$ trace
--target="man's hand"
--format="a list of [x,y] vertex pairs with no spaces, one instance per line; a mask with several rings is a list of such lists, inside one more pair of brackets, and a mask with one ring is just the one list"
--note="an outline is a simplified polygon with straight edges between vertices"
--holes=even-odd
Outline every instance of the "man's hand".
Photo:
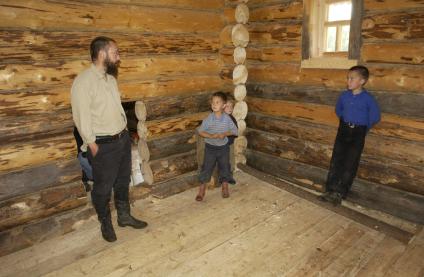
[[93,157],[95,157],[97,154],[99,148],[97,144],[95,142],[93,143],[88,144],[88,148],[89,147]]

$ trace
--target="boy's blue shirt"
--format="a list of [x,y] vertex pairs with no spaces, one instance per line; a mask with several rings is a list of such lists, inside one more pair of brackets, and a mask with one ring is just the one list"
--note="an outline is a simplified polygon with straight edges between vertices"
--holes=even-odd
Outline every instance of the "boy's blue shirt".
[[343,118],[343,122],[352,123],[356,125],[366,125],[368,130],[381,119],[380,110],[377,102],[373,96],[367,91],[364,88],[360,94],[354,95],[351,90],[347,90],[342,92],[338,99],[335,110],[338,117]]
[[[203,131],[211,134],[222,133],[229,131],[236,136],[238,132],[237,128],[231,118],[226,113],[222,113],[221,117],[217,118],[213,112],[208,115],[208,117],[204,119],[201,125],[198,129],[198,132]],[[213,138],[205,138],[205,142],[212,145],[220,146],[224,145],[228,143],[228,137],[224,137],[223,139]]]

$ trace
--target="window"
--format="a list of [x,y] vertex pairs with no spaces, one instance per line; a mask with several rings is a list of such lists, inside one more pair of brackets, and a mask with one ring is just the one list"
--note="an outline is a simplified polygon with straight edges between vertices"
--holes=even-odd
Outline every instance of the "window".
[[359,56],[361,33],[361,28],[362,0],[304,0],[304,12],[302,36],[302,67],[347,68],[357,64],[357,60]]

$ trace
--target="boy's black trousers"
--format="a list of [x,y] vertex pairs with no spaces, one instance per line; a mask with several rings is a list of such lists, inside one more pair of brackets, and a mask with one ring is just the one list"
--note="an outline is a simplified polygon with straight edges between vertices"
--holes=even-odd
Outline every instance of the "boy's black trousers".
[[364,145],[367,131],[367,126],[358,125],[354,125],[344,122],[341,118],[332,154],[329,171],[326,184],[326,191],[331,192],[337,192],[341,194],[343,198],[345,198],[350,189],[356,175]]
[[223,182],[229,183],[233,181],[231,170],[230,159],[230,147],[228,144],[221,146],[215,146],[205,143],[205,151],[203,164],[199,176],[199,181],[202,185],[210,181],[214,169],[216,164],[218,165],[219,183],[225,183]]

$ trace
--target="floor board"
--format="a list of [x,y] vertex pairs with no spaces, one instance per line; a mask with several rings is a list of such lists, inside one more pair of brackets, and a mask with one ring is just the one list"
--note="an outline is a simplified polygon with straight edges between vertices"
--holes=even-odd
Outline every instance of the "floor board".
[[231,198],[222,199],[219,188],[207,191],[205,201],[200,203],[193,200],[196,194],[195,188],[164,199],[149,198],[138,201],[132,209],[133,214],[149,222],[149,227],[143,230],[115,227],[119,240],[113,243],[106,243],[101,239],[98,222],[93,218],[77,231],[0,258],[0,262],[9,266],[0,268],[0,276],[30,276],[59,276],[245,276],[424,276],[424,265],[422,261],[424,254],[424,230],[407,245],[384,234],[256,178],[240,171],[236,176],[238,184],[231,187]]

